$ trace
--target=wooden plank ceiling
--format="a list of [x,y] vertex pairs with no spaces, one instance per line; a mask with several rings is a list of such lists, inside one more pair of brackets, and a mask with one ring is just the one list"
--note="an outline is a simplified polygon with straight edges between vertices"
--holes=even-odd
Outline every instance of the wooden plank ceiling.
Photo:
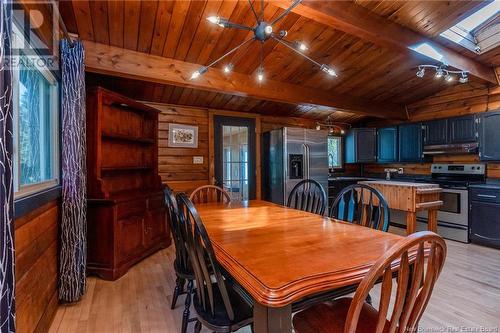
[[[247,38],[250,32],[237,30],[227,30],[210,24],[204,19],[214,14],[242,24],[254,25],[254,18],[246,1],[99,1],[75,0],[60,2],[60,10],[69,31],[77,34],[83,39],[127,49],[203,65],[217,58]],[[264,64],[266,75],[270,79],[329,91],[379,103],[406,105],[431,95],[450,86],[444,82],[435,80],[430,75],[421,80],[415,76],[415,68],[420,64],[429,62],[418,56],[411,59],[399,53],[326,26],[291,12],[274,30],[286,29],[290,39],[305,41],[310,47],[308,54],[323,63],[330,64],[340,75],[336,78],[326,77],[318,68],[274,41],[267,41],[264,45]],[[270,102],[191,89],[123,79],[111,79],[98,75],[90,75],[88,83],[108,84],[112,90],[130,91],[134,98],[159,102],[185,104],[245,111],[268,112],[277,114],[323,118],[336,109]],[[453,25],[467,13],[482,4],[476,1],[384,1],[356,0],[357,3],[388,19],[431,37]],[[219,64],[218,69],[229,62],[235,63],[235,72],[254,76],[259,64],[259,45],[255,42]],[[265,18],[270,20],[282,13],[283,9],[265,2]],[[346,119],[360,120],[360,116],[336,112]]]

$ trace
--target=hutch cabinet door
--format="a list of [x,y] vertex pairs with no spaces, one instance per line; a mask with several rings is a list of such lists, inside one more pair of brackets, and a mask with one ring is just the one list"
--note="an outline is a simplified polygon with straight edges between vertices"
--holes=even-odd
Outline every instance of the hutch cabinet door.
[[481,114],[480,118],[479,129],[479,143],[480,147],[479,152],[480,159],[483,161],[500,161],[500,111],[495,111],[497,112],[492,112]]
[[424,129],[425,133],[424,138],[424,144],[429,145],[437,145],[446,144],[448,140],[448,119],[442,119],[438,120],[429,121],[424,123]]
[[398,129],[399,131],[399,162],[419,162],[423,160],[422,143],[422,123],[413,123],[407,124],[399,125]]
[[128,260],[132,258],[144,250],[143,243],[143,232],[144,218],[139,216],[132,216],[118,221],[118,240],[119,262],[123,262]]
[[448,119],[448,123],[449,143],[464,143],[475,142],[477,141],[476,134],[476,115],[469,115],[467,116],[452,118]]
[[398,143],[398,131],[397,127],[378,128],[378,163],[385,163],[396,162],[398,159],[398,151],[397,147]]

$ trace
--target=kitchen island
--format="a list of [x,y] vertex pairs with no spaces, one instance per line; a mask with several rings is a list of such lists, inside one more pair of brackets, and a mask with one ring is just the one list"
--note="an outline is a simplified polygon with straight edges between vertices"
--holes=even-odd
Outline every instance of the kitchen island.
[[428,231],[437,232],[437,214],[438,208],[444,203],[440,199],[440,194],[443,190],[437,184],[421,183],[381,180],[375,180],[371,181],[362,181],[358,183],[367,185],[376,189],[383,195],[391,209],[406,211],[407,231],[408,236],[416,231],[416,226],[417,212],[427,210],[428,212]]

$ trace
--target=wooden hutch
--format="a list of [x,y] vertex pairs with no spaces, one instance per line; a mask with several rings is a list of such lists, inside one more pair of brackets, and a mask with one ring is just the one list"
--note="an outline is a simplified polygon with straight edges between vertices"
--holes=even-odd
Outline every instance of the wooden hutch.
[[132,265],[158,250],[167,247],[170,243],[163,194],[163,187],[158,172],[158,110],[102,88],[98,87],[89,90],[87,96],[87,156],[88,192],[88,272],[109,280],[114,280],[122,276]]

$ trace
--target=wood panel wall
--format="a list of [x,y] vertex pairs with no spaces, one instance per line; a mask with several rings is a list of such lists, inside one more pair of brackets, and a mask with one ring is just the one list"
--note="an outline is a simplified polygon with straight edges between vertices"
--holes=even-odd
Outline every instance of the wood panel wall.
[[16,275],[16,323],[18,332],[47,332],[58,306],[57,283],[58,270],[57,265],[59,207],[57,201],[53,201],[15,220]]
[[[490,87],[472,82],[472,83],[464,85],[457,85],[425,99],[408,106],[408,110],[411,121],[422,121],[492,111],[500,109],[500,86]],[[431,163],[415,163],[411,164],[367,164],[364,169],[365,173],[384,173],[385,168],[393,168],[403,167],[405,174],[430,175],[430,171]],[[434,163],[479,163],[479,155],[464,154],[466,155],[448,155],[436,156],[432,159]],[[487,168],[487,176],[490,178],[500,178],[500,163],[488,163]],[[384,126],[383,122],[372,125]]]
[[[159,173],[164,183],[166,183],[176,191],[182,191],[189,192],[199,186],[211,183],[210,174],[211,160],[213,157],[210,153],[210,131],[212,116],[217,114],[246,117],[254,117],[256,120],[256,128],[260,128],[262,133],[275,128],[287,126],[314,128],[316,124],[315,120],[301,118],[265,116],[263,115],[220,110],[214,110],[206,108],[191,107],[152,103],[145,103],[160,110],[159,121]],[[198,126],[198,148],[174,148],[168,147],[168,123],[177,123]],[[203,156],[203,164],[193,164],[193,156]],[[260,153],[260,147],[257,147],[257,152]],[[256,183],[261,183],[258,179]]]

